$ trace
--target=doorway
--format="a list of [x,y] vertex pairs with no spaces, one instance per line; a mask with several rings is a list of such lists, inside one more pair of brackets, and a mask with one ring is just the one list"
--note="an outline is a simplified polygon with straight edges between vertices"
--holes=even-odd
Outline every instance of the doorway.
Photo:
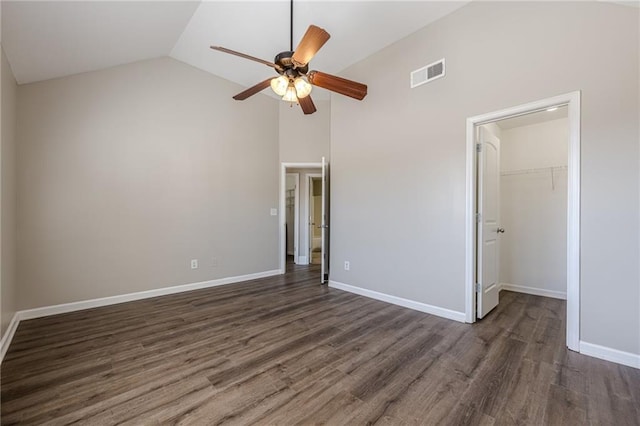
[[[566,173],[566,258],[567,346],[576,352],[579,348],[579,178],[580,130],[580,92],[566,94],[474,117],[467,119],[467,192],[466,261],[466,322],[474,322],[488,313],[499,302],[500,280],[500,240],[507,230],[501,224],[499,199],[501,178],[500,163],[500,138],[495,135],[500,132],[496,123],[506,119],[528,116],[555,108],[566,108],[568,132],[565,141],[567,164],[547,167],[553,185],[560,184],[560,173]],[[515,169],[506,177],[527,172],[538,173],[537,167]],[[531,152],[523,154],[530,157]]]
[[[321,163],[282,163],[281,168],[280,201],[280,269],[283,274],[287,268],[287,256],[293,256],[294,265],[303,265],[320,264],[320,282],[325,283],[328,279],[328,190],[328,165],[323,157]],[[293,225],[297,232],[291,232],[290,228],[295,216],[295,203],[292,210],[289,206],[292,197],[298,199],[298,223]],[[298,175],[297,186],[293,183],[296,179],[294,175]],[[289,250],[293,244],[293,251]]]

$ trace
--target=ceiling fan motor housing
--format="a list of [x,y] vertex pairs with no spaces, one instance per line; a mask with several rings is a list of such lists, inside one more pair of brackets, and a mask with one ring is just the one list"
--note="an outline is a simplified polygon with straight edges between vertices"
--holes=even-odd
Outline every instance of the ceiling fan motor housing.
[[289,51],[285,51],[280,53],[274,58],[274,63],[280,66],[281,68],[276,70],[279,74],[284,75],[290,78],[295,78],[302,74],[306,74],[308,71],[308,63],[303,67],[294,68],[294,65],[291,58],[295,52]]

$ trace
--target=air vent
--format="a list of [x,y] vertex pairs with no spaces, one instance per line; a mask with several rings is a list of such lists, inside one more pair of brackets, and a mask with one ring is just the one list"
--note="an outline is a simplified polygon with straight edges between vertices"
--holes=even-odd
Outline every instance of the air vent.
[[421,85],[434,80],[445,76],[445,58],[430,64],[426,66],[411,72],[411,89]]

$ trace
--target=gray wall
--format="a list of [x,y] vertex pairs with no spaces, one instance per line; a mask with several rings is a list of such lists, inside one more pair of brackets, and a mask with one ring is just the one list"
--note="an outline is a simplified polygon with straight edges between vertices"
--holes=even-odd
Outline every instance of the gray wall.
[[314,100],[317,110],[314,114],[304,115],[300,107],[296,106],[291,107],[288,102],[279,101],[279,122],[280,162],[320,162],[323,155],[328,161],[330,154],[330,129],[331,105],[329,101]]
[[0,166],[1,194],[0,204],[2,208],[1,215],[0,270],[0,310],[1,314],[0,335],[4,334],[16,310],[16,292],[17,286],[16,263],[16,139],[16,99],[17,85],[4,53],[1,51],[1,63],[0,67],[1,81],[1,144],[0,156],[1,162]]
[[[270,208],[278,206],[278,101],[260,95],[241,103],[230,98],[243,88],[169,58],[161,58],[18,87],[18,231],[19,309],[77,301],[277,269],[278,216],[270,216]],[[199,269],[190,270],[190,258],[199,260]]]
[[[464,311],[465,223],[465,118],[576,90],[582,90],[581,263],[581,340],[636,354],[640,353],[639,218],[639,70],[639,9],[601,2],[474,2],[345,70],[341,75],[369,84],[369,96],[361,103],[337,95],[331,100],[332,210],[331,278],[337,281],[458,311]],[[409,86],[409,72],[445,56],[447,77],[412,90]],[[351,260],[351,271],[342,270],[344,260]]]

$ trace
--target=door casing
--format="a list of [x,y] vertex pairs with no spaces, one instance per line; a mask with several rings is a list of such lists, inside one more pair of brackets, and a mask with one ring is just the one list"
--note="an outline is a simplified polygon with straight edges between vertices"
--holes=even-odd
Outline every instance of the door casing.
[[475,288],[477,223],[475,214],[477,193],[476,156],[476,126],[544,110],[557,106],[567,105],[569,130],[568,145],[568,190],[567,225],[567,346],[570,350],[579,351],[580,331],[580,136],[580,111],[581,91],[576,91],[468,118],[466,122],[466,181],[465,232],[465,322],[472,323],[476,321],[476,292]]

